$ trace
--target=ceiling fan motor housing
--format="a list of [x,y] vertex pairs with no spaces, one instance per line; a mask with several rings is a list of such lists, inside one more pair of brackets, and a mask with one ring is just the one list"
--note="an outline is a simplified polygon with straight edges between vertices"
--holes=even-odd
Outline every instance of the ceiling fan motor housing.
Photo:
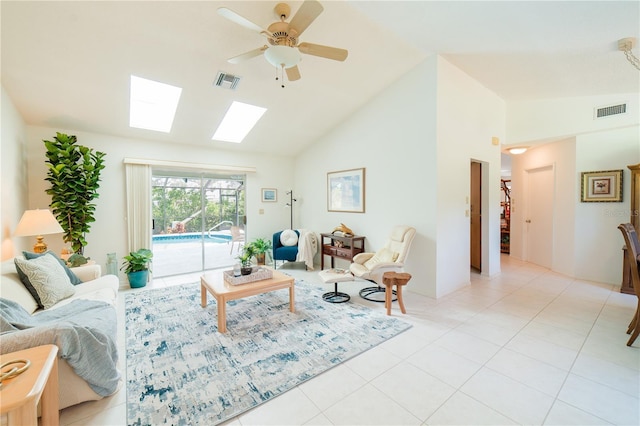
[[268,27],[268,31],[274,36],[269,38],[270,44],[274,45],[287,46],[292,47],[297,45],[298,40],[292,30],[290,32],[289,23],[285,22],[277,22],[272,24]]

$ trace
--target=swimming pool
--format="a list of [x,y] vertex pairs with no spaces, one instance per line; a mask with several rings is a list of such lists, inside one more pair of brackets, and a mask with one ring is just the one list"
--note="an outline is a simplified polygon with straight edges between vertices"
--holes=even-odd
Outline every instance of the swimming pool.
[[199,233],[183,233],[179,234],[158,234],[152,236],[152,243],[173,243],[196,242],[200,241],[203,238],[205,242],[216,243],[226,243],[231,241],[231,235],[219,234],[203,235]]

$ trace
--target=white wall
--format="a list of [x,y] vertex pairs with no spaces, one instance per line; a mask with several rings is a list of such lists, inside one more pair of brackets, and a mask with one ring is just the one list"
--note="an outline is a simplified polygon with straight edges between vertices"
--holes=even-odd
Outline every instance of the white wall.
[[1,147],[0,151],[1,163],[0,167],[1,185],[1,195],[0,206],[2,233],[2,260],[6,259],[25,250],[32,248],[35,241],[34,237],[17,237],[12,239],[11,237],[24,211],[28,208],[27,199],[27,170],[25,125],[15,106],[3,87],[1,91]]
[[576,265],[575,276],[582,279],[598,281],[620,285],[622,280],[622,247],[624,243],[622,235],[616,226],[630,221],[630,190],[631,174],[627,166],[640,163],[640,127],[635,127],[577,136],[576,174],[577,188],[580,188],[580,173],[587,171],[614,170],[623,169],[623,203],[581,203],[579,195],[573,195],[576,200],[575,217],[575,251]]
[[[284,206],[284,193],[288,190],[293,179],[293,158],[267,155],[251,155],[191,145],[178,146],[166,143],[127,139],[93,133],[28,126],[27,131],[29,154],[28,158],[29,172],[29,206],[34,207],[47,207],[51,198],[44,192],[49,183],[44,180],[46,176],[45,151],[43,140],[53,138],[57,132],[77,135],[79,144],[105,152],[105,168],[101,176],[101,185],[96,203],[96,219],[87,238],[88,243],[85,254],[104,266],[107,252],[115,252],[120,259],[126,254],[126,213],[125,174],[123,161],[124,157],[183,162],[255,167],[257,172],[248,174],[246,188],[247,238],[252,239],[260,237],[270,238],[274,231],[289,227],[289,212]],[[260,197],[262,187],[278,189],[278,203],[262,203]],[[47,238],[54,250],[59,251],[62,246],[62,235],[56,238]],[[260,209],[264,209],[264,214],[259,214]]]
[[[511,255],[522,260],[524,252],[524,226],[526,206],[526,198],[523,193],[526,170],[553,164],[555,170],[555,203],[553,223],[553,243],[552,270],[576,278],[620,285],[622,277],[622,238],[617,228],[618,223],[629,222],[630,172],[625,166],[640,163],[640,145],[639,126],[630,127],[581,135],[557,142],[538,146],[522,155],[513,157],[512,184]],[[623,203],[580,203],[580,188],[581,172],[624,169]]]
[[[504,105],[497,97],[441,58],[432,56],[390,86],[297,158],[295,172],[300,214],[304,227],[320,232],[328,232],[341,222],[353,229],[356,234],[366,236],[366,250],[375,251],[383,245],[392,227],[398,224],[408,224],[418,229],[405,269],[414,276],[408,290],[434,297],[439,297],[469,283],[469,221],[465,213],[470,181],[469,172],[471,158],[488,162],[487,202],[496,204],[488,208],[487,243],[495,237],[494,254],[488,254],[488,267],[494,272],[499,271],[499,195],[500,156],[499,147],[491,146],[491,136],[502,136],[504,132]],[[366,166],[366,210],[365,214],[326,212],[326,172]]]
[[575,217],[576,193],[575,165],[576,149],[575,139],[571,138],[559,142],[542,145],[529,150],[524,154],[512,156],[512,172],[510,246],[510,254],[517,259],[524,259],[525,247],[526,215],[527,207],[526,184],[527,171],[548,166],[553,166],[555,179],[554,206],[546,206],[546,210],[553,214],[552,270],[571,276],[575,275],[574,236],[574,229],[573,222]]
[[[507,144],[525,144],[535,141],[556,141],[577,135],[630,126],[636,126],[640,124],[640,98],[638,93],[628,93],[598,96],[548,99],[529,101],[514,101],[508,102],[507,124]],[[594,109],[627,102],[627,113],[598,119],[594,119]]]
[[500,145],[492,145],[492,138],[504,139],[505,128],[505,105],[503,100],[442,58],[438,61],[437,150],[437,185],[438,189],[437,206],[437,298],[470,283],[470,223],[468,214],[470,190],[470,161],[474,160],[482,162],[482,274],[490,276],[500,272],[500,195],[501,156]]

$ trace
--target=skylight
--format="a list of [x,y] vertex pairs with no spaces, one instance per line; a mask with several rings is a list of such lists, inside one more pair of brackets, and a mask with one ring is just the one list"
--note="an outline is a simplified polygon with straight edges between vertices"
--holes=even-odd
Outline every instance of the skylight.
[[182,88],[138,77],[131,75],[130,100],[130,127],[159,131],[167,133],[171,130]]
[[240,143],[251,130],[266,111],[266,108],[259,107],[235,101],[229,108],[222,121],[212,138],[211,139],[229,142]]

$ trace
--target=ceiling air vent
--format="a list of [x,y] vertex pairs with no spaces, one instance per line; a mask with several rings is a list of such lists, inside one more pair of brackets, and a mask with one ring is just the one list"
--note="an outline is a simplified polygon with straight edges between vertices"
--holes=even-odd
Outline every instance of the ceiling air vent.
[[623,104],[615,105],[597,108],[596,107],[595,114],[595,118],[601,118],[614,115],[626,113],[626,103]]
[[240,82],[240,77],[229,74],[223,72],[219,72],[213,85],[220,87],[228,89],[235,90]]

